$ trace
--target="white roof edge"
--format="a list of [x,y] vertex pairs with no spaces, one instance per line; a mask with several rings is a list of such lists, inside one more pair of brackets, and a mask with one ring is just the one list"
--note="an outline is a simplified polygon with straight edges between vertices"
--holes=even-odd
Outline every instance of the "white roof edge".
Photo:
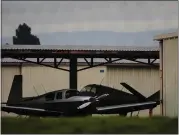
[[100,51],[158,51],[159,49],[159,47],[157,46],[106,46],[100,45],[102,46],[96,45],[91,45],[93,46],[88,45],[80,46],[82,45],[76,46],[78,45],[1,45],[2,49],[13,50],[19,49],[26,50],[34,50],[32,49],[39,50],[73,50],[77,51],[76,50],[80,51],[83,50]]
[[178,39],[178,32],[176,31],[177,32],[167,33],[154,36],[154,40],[163,40],[164,39],[177,37]]

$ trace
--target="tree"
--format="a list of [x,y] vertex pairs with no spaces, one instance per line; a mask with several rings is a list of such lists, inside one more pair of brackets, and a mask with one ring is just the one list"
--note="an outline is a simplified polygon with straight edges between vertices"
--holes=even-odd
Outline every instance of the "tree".
[[31,29],[27,24],[23,23],[22,25],[20,24],[16,30],[16,36],[13,36],[13,44],[24,45],[40,45],[40,41],[38,37],[34,35],[31,34]]

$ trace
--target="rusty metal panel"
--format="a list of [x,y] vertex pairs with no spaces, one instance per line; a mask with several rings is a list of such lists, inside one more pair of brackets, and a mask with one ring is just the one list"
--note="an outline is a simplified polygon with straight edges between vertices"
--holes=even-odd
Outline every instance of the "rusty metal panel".
[[169,40],[164,40],[163,43],[163,95],[164,115],[169,116],[178,116],[178,39],[173,39]]
[[[127,67],[111,67],[107,68],[107,85],[118,89],[121,89],[126,92],[130,92],[128,91],[120,85],[121,82],[125,82],[127,83],[137,90],[142,94],[147,97],[154,93],[160,89],[160,83],[159,68],[149,67]],[[139,116],[149,116],[148,110],[144,110],[146,111],[140,111]],[[160,115],[160,106],[159,106],[155,108],[153,114],[156,115]]]

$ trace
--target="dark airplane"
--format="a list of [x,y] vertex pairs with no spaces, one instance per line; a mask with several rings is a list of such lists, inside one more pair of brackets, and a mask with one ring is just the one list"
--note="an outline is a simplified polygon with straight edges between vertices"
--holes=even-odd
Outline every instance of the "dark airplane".
[[33,97],[22,97],[22,75],[15,75],[7,102],[8,103],[2,103],[1,110],[9,113],[11,112],[20,115],[38,116],[40,117],[53,116],[57,117],[64,116],[83,116],[95,114],[118,114],[126,116],[128,112],[141,111],[139,110],[152,109],[156,107],[156,106],[160,104],[159,99],[159,91],[147,98],[138,92],[126,83],[121,83],[125,88],[129,90],[132,94],[105,86],[93,84],[85,86],[81,91],[76,90],[72,89],[66,89],[58,90],[46,93],[45,94]]

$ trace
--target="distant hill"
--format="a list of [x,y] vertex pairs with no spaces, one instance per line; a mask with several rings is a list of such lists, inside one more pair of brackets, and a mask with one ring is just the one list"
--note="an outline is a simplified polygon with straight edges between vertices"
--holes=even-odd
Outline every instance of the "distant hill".
[[[60,32],[50,33],[38,34],[38,36],[40,40],[42,45],[58,45],[62,44],[78,45],[111,45],[130,46],[145,46],[158,45],[158,43],[154,41],[153,42],[153,37],[156,35],[164,33],[173,32],[177,30],[175,29],[170,29],[168,30],[153,31],[141,32],[135,32],[131,33],[123,32],[101,31],[87,31],[67,32]],[[3,37],[2,40],[2,44],[7,43],[12,44],[12,38],[7,37]]]

